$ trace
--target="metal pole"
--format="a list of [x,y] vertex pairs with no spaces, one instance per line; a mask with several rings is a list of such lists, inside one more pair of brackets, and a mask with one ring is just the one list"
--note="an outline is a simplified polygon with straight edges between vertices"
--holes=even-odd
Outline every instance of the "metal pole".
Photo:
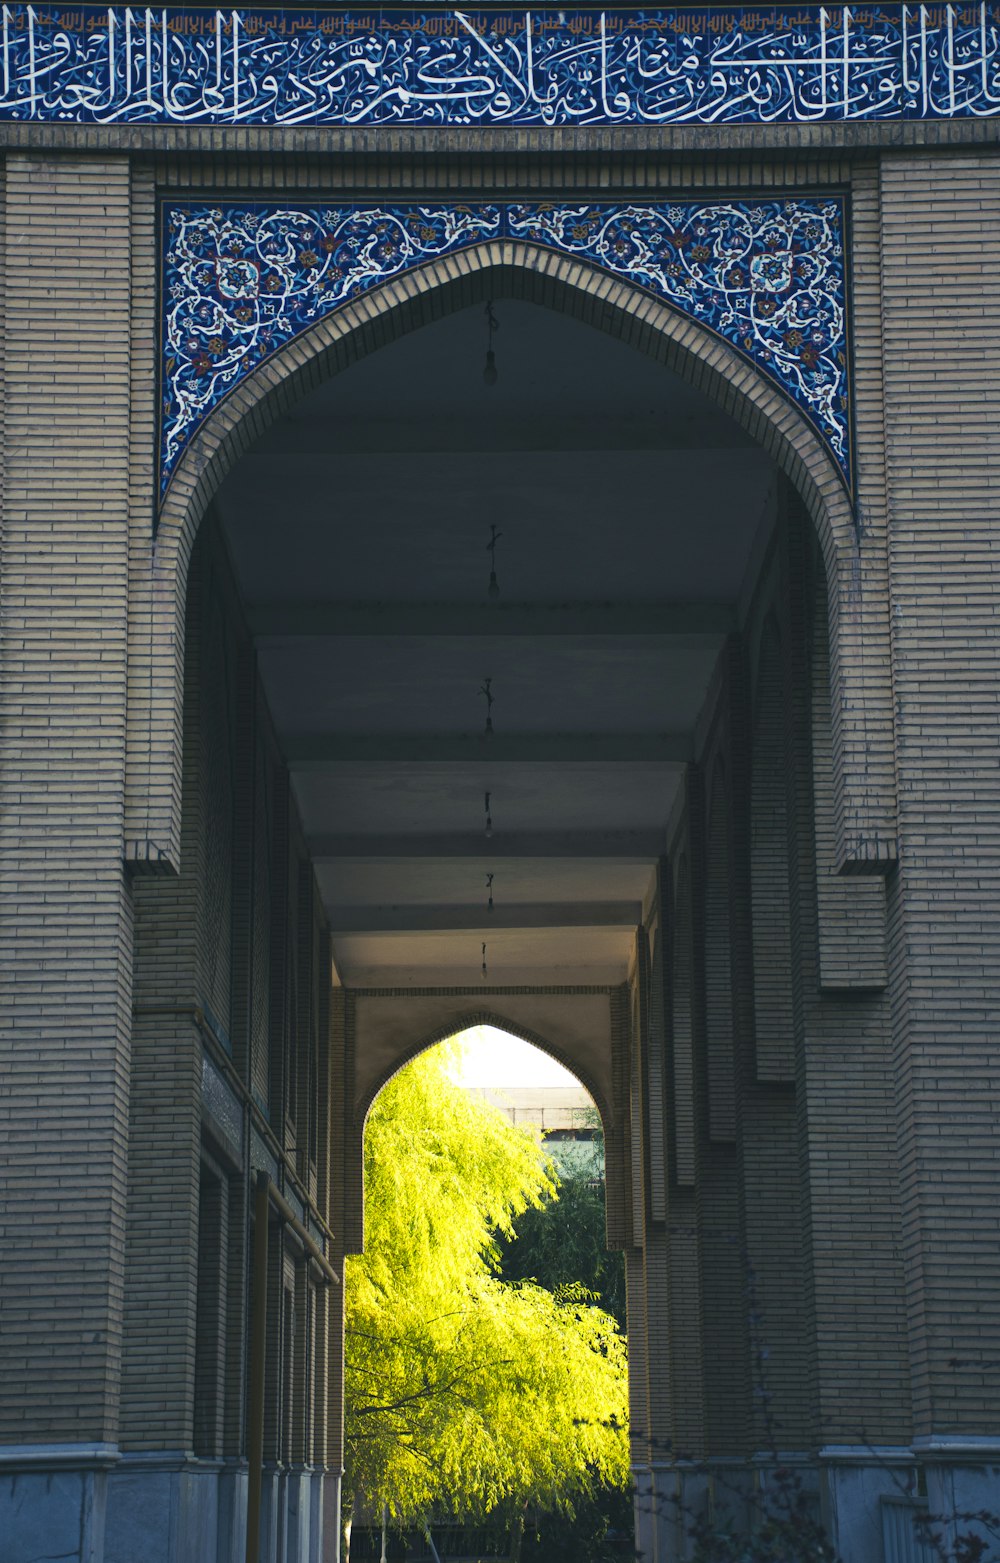
[[269,1176],[258,1172],[254,1193],[254,1255],[251,1297],[251,1329],[248,1398],[248,1483],[246,1545],[246,1563],[260,1563],[260,1529],[262,1486],[267,1315],[269,1200]]

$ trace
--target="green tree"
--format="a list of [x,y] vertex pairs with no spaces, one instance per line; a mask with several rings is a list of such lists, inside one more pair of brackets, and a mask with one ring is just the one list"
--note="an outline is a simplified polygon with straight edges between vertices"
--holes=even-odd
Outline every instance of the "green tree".
[[383,1089],[370,1114],[365,1139],[367,1251],[348,1263],[346,1282],[346,1486],[398,1522],[420,1521],[433,1510],[472,1515],[503,1508],[522,1513],[526,1503],[563,1511],[598,1485],[626,1486],[628,1477],[625,1341],[614,1323],[579,1286],[553,1294],[533,1284],[510,1285],[499,1278],[497,1236],[510,1237],[514,1219],[552,1193],[552,1180],[536,1138],[511,1126],[497,1110],[472,1098],[449,1079],[447,1049],[436,1048],[410,1064]]
[[[597,1131],[594,1141],[551,1148],[558,1159],[558,1187],[516,1218],[514,1236],[501,1241],[501,1274],[509,1281],[530,1280],[554,1292],[573,1282],[584,1284],[625,1332],[626,1317],[624,1255],[607,1251],[603,1135],[599,1116],[594,1108],[588,1126]],[[564,1515],[540,1510],[531,1515],[521,1556],[539,1563],[598,1563],[632,1553],[632,1495],[614,1484],[595,1486],[584,1500],[576,1504],[572,1522]]]
[[571,1283],[581,1283],[596,1295],[601,1307],[614,1317],[623,1333],[626,1322],[624,1267],[623,1254],[607,1250],[603,1159],[596,1151],[587,1162],[559,1167],[557,1188],[524,1210],[515,1220],[513,1237],[501,1241],[501,1273],[505,1279],[514,1282],[530,1280],[553,1292]]

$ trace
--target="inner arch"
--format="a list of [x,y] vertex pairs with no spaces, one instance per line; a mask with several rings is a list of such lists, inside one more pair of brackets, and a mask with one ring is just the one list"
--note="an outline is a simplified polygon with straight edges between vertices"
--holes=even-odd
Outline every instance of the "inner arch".
[[[524,1053],[535,1054],[549,1065],[554,1081],[559,1075],[561,1084],[579,1087],[593,1104],[606,1135],[612,1126],[612,1110],[608,1094],[587,1064],[585,1056],[575,1054],[570,1039],[560,1045],[521,1022],[505,1018],[501,1008],[492,1006],[471,1009],[459,1020],[451,1019],[399,1051],[397,1058],[377,1076],[374,1085],[366,1087],[363,1099],[363,1117],[367,1114],[380,1091],[399,1070],[433,1047],[456,1039],[460,1044],[484,1032],[483,1050],[489,1046],[491,1037],[495,1046],[514,1042],[519,1047],[499,1089],[506,1089],[506,1084],[534,1086],[534,1077],[522,1082],[517,1070],[517,1059]],[[478,1072],[482,1079],[499,1080],[498,1074],[484,1063]]]
[[[653,357],[535,301],[495,299],[497,384],[483,382],[489,328],[481,301],[404,334],[324,382],[267,429],[217,492],[217,521],[255,639],[257,664],[332,929],[334,962],[348,989],[538,986],[608,990],[625,981],[635,935],[727,639],[735,633],[776,529],[781,481],[774,458],[710,397]],[[611,1091],[593,1069],[588,1085],[606,1107]],[[487,679],[494,698],[492,739],[485,741]],[[519,1018],[498,1002],[500,1024]],[[499,595],[488,593],[494,563]]]

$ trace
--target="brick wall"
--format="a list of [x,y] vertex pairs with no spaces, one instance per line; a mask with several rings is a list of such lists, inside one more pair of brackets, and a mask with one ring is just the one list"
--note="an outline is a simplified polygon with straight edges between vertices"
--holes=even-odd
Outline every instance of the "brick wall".
[[0,1442],[97,1441],[116,1438],[124,1248],[131,934],[130,898],[121,862],[124,789],[129,421],[130,185],[124,158],[9,155],[4,166],[4,438],[0,697],[5,759],[0,777],[0,939],[4,953],[2,978],[0,1143],[6,1208],[0,1306],[3,1322]]
[[997,482],[1000,430],[994,411],[1000,328],[1000,164],[994,155],[913,158],[885,155],[880,176],[886,448],[901,851],[899,879],[892,887],[891,943],[896,1095],[915,1426],[918,1433],[1000,1435],[995,1377],[1000,1356],[1000,1246],[997,1242],[996,1130],[1000,1077],[996,1019],[1000,1009],[1000,696],[1000,643],[997,636]]
[[[330,1184],[330,1112],[312,1108],[323,1081],[329,1103],[331,1072],[341,1064],[330,1051],[328,933],[223,547],[209,518],[194,549],[187,593],[184,761],[180,872],[174,877],[146,877],[137,882],[136,1007],[134,1034],[122,1443],[129,1449],[191,1449],[203,1454],[237,1456],[244,1450],[245,1353],[250,1247],[248,1192],[252,1165],[269,1159],[290,1198],[316,1202],[323,1168],[321,1223],[341,1196]],[[301,1463],[323,1458],[330,1437],[326,1369],[331,1306],[339,1311],[340,1297],[317,1285],[298,1243],[272,1217],[267,1362],[267,1456]],[[224,1148],[202,1120],[202,1063],[205,1050],[242,1095],[243,1129]],[[246,1159],[251,1139],[262,1148]]]
[[[621,1163],[608,1226],[630,1253],[630,1295],[643,1414],[689,1450],[713,1449],[751,1441],[742,1357],[724,1383],[714,1342],[739,1336],[742,1281],[710,1233],[730,1232],[755,1267],[781,1346],[774,1387],[797,1441],[902,1440],[917,1432],[996,1433],[997,1307],[995,1140],[1000,805],[996,642],[995,419],[977,412],[995,395],[1000,165],[991,151],[817,153],[605,158],[593,150],[464,160],[462,189],[705,190],[851,187],[858,495],[856,541],[845,541],[845,496],[819,548],[786,489],[774,572],[749,613],[738,698],[719,692],[722,727],[706,724],[661,894],[665,1119],[659,1123],[658,1022],[642,1020],[629,1142],[627,996],[612,993],[609,1155]],[[327,1005],[328,941],[247,636],[208,522],[188,594],[185,563],[216,472],[303,386],[409,325],[482,295],[484,278],[612,329],[722,396],[809,490],[808,458],[744,398],[730,360],[697,358],[624,288],[608,293],[582,271],[467,260],[423,297],[400,287],[347,315],[313,358],[298,348],[265,400],[219,433],[218,452],[177,491],[194,519],[154,546],[155,189],[451,189],[458,165],[434,171],[403,156],[373,164],[208,153],[198,165],[86,153],[11,152],[3,174],[3,386],[2,683],[5,747],[0,790],[0,918],[9,964],[4,976],[6,1194],[3,1437],[11,1442],[116,1437],[129,1173],[128,1257],[122,1435],[127,1448],[188,1447],[207,1374],[218,1387],[199,1407],[200,1437],[240,1450],[248,1169],[224,1168],[226,1220],[206,1195],[199,1109],[202,1050],[226,1051],[286,1176],[357,1244],[360,1171],[351,1159],[353,1036],[341,995]],[[310,1402],[325,1355],[335,1369],[340,1318],[325,1292],[309,1303],[299,1259],[276,1247],[271,1364],[299,1385],[287,1426],[274,1411],[272,1447],[339,1449],[339,1388],[333,1372],[326,1423]],[[198,1313],[197,1231],[208,1210],[230,1243],[214,1309]],[[137,881],[136,1017],[131,1017],[132,896],[122,871],[123,829],[133,861],[173,860],[178,877]],[[898,783],[900,865],[887,881],[841,878],[840,867],[892,867]],[[189,611],[185,770],[175,692]],[[317,1086],[334,1128],[309,1110]],[[672,1405],[659,1403],[668,1363]]]

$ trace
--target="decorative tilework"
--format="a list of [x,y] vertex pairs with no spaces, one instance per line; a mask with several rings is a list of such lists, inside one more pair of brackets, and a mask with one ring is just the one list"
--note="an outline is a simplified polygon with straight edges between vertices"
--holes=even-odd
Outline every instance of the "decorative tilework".
[[98,124],[131,123],[190,125],[526,125],[774,123],[995,116],[1000,108],[1000,12],[995,4],[969,5],[711,9],[645,12],[476,10],[364,12],[121,8],[42,9],[16,3],[3,7],[0,119]]
[[203,1104],[227,1136],[235,1152],[242,1158],[243,1130],[243,1108],[238,1098],[221,1073],[211,1061],[207,1054],[203,1054],[202,1065],[202,1092]]
[[827,440],[845,477],[849,474],[848,425],[848,376],[842,200],[793,199],[750,202],[674,203],[661,206],[511,206],[507,214],[510,233],[589,260],[657,294],[749,356],[804,410]]
[[590,203],[389,207],[294,208],[262,204],[237,208],[170,205],[164,209],[164,310],[161,493],[196,429],[229,391],[263,360],[342,304],[402,271],[496,237],[518,238],[585,259],[654,293],[752,359],[814,423],[849,481],[849,384],[842,199],[795,198],[773,200],[610,205]]
[[279,1166],[278,1160],[256,1128],[252,1127],[250,1133],[250,1165],[252,1170],[267,1172],[276,1187],[280,1187]]

